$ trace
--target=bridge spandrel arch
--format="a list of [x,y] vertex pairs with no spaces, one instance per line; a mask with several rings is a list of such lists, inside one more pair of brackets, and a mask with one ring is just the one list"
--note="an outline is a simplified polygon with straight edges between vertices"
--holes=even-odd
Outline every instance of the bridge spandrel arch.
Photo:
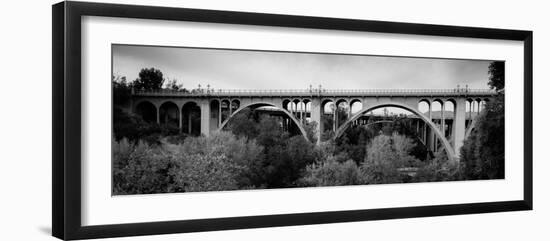
[[279,104],[267,102],[254,102],[250,103],[246,104],[248,105],[243,105],[237,110],[228,117],[221,125],[218,129],[217,131],[221,131],[228,123],[232,118],[243,110],[247,108],[270,107],[276,108],[279,112],[280,111],[284,112],[286,116],[290,118],[300,131],[300,132],[305,139],[309,141],[309,138],[307,137],[307,133],[302,124],[292,114],[282,107],[282,104]]
[[359,118],[364,114],[376,109],[386,107],[395,107],[404,109],[413,113],[419,117],[427,124],[444,146],[447,156],[450,162],[458,158],[457,157],[453,148],[436,125],[432,122],[423,114],[418,111],[416,107],[410,106],[408,104],[392,102],[388,102],[384,103],[371,104],[361,110],[357,113],[339,128],[337,130],[334,136],[335,139],[341,136],[349,127],[351,123]]

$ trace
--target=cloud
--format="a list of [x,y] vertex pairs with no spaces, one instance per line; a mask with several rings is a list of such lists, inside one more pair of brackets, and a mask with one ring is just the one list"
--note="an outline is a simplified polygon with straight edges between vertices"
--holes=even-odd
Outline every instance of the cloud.
[[125,76],[130,80],[137,78],[140,69],[152,67],[160,69],[166,77],[179,80],[187,88],[193,88],[200,84],[205,87],[209,83],[213,88],[234,89],[303,89],[320,84],[329,89],[378,89],[401,88],[455,88],[459,83],[462,87],[467,84],[472,88],[487,88],[488,77],[486,69],[491,61],[416,58],[398,57],[366,56],[278,52],[163,47],[115,45],[113,49],[113,74]]

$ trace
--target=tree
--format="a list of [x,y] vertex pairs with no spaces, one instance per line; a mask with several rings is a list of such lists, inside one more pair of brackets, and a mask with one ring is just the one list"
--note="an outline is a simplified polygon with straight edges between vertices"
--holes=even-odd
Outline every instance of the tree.
[[131,84],[127,83],[126,78],[127,77],[121,76],[112,76],[113,99],[113,105],[115,105],[119,106],[128,104],[131,97]]
[[497,90],[498,91],[504,89],[505,85],[504,78],[505,80],[505,63],[502,61],[493,61],[489,66],[489,70],[488,72],[490,76],[488,85],[493,89]]
[[444,181],[452,181],[464,179],[460,172],[459,164],[456,162],[448,160],[445,150],[443,148],[435,154],[435,157],[426,164],[420,167],[413,178],[414,182],[421,182]]
[[499,91],[494,99],[488,102],[483,110],[477,118],[477,124],[474,130],[464,143],[460,151],[461,155],[461,162],[464,163],[464,175],[469,179],[489,179],[504,178],[504,150],[505,142],[504,138],[505,124],[505,114],[504,92],[499,90],[504,90],[504,62],[492,62],[489,67],[489,86],[493,89]]
[[139,73],[139,78],[133,81],[133,87],[140,90],[156,90],[161,89],[165,80],[163,76],[163,74],[159,69],[151,68],[143,68]]
[[362,184],[363,183],[360,169],[355,162],[351,160],[341,163],[336,160],[332,155],[331,157],[318,163],[314,163],[307,166],[304,177],[300,181],[303,186],[329,186],[352,185]]
[[141,141],[134,145],[126,139],[122,139],[121,141],[117,142],[113,140],[113,166],[112,170],[113,180],[112,191],[114,195],[131,194],[165,193],[172,191],[171,187],[172,183],[170,175],[168,173],[172,163],[171,159],[163,149],[157,146],[153,146]]
[[166,90],[167,89],[179,91],[179,90],[186,91],[184,88],[181,87],[184,85],[177,83],[179,82],[175,79],[171,79],[173,80],[168,80],[165,85]]
[[234,134],[238,136],[243,136],[251,139],[256,138],[258,134],[257,125],[254,115],[254,111],[247,108],[234,115],[231,119],[231,121],[229,121],[227,129],[231,131]]
[[317,122],[313,121],[309,122],[307,122],[304,126],[305,131],[308,138],[311,143],[316,143],[317,141]]
[[253,186],[250,175],[251,169],[262,159],[263,148],[257,144],[255,140],[252,140],[245,137],[239,137],[229,132],[222,131],[214,133],[208,137],[203,137],[205,136],[187,138],[183,145],[172,145],[172,147],[176,156],[195,155],[214,157],[223,157],[225,161],[231,163],[237,171],[234,176],[236,184],[240,187],[248,187]]
[[213,153],[205,155],[195,154],[186,154],[180,157],[177,168],[171,169],[171,174],[174,176],[175,184],[186,192],[207,191],[216,191],[233,190],[238,189],[237,177],[240,167],[228,159],[225,155],[221,154],[217,155]]
[[413,147],[413,141],[406,137],[395,133],[391,136],[381,135],[375,137],[367,147],[367,153],[366,158],[361,167],[366,183],[370,184],[385,183],[393,183],[404,182],[406,176],[402,175],[398,170],[398,168],[415,166],[419,161],[409,154]]

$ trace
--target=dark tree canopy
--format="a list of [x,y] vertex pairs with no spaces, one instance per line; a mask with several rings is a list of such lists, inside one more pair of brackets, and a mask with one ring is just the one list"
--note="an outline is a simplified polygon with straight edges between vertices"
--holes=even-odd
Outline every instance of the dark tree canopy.
[[142,90],[156,90],[161,89],[165,80],[163,76],[163,74],[159,69],[151,68],[143,68],[139,73],[139,78],[135,80],[134,79],[133,86],[134,88]]
[[132,87],[130,83],[127,83],[126,78],[125,76],[112,76],[113,99],[113,104],[118,106],[128,104],[129,101],[131,97],[131,87]]
[[488,85],[493,89],[497,90],[501,90],[504,89],[505,85],[505,72],[504,74],[505,68],[505,63],[502,61],[495,61],[490,64],[488,74],[489,72],[489,81]]
[[[504,178],[504,144],[505,118],[504,93],[500,92],[494,99],[486,104],[486,106],[477,118],[477,123],[472,133],[464,142],[464,144],[460,151],[461,157],[461,161],[464,165],[463,173],[469,179],[487,179]],[[489,67],[489,85],[492,89],[499,90],[504,90],[504,62],[492,62]]]

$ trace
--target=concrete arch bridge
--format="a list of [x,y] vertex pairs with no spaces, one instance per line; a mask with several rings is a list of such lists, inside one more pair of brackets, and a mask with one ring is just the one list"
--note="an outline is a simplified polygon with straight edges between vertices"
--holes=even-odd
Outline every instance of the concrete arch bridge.
[[[390,107],[407,111],[415,121],[413,129],[432,152],[444,148],[450,159],[457,159],[459,152],[467,133],[471,130],[475,117],[488,101],[492,100],[497,92],[487,89],[471,89],[465,88],[443,89],[396,89],[332,90],[317,88],[300,90],[229,90],[199,89],[187,92],[166,89],[150,91],[132,90],[131,103],[127,110],[142,116],[144,120],[164,125],[171,125],[185,133],[208,135],[225,127],[235,115],[245,109],[269,108],[281,112],[283,128],[294,125],[307,139],[305,127],[308,123],[316,122],[317,141],[321,142],[321,134],[328,131],[332,133],[332,138],[337,138],[352,126],[362,124],[367,116],[377,110]],[[330,121],[322,121],[322,118]]]

